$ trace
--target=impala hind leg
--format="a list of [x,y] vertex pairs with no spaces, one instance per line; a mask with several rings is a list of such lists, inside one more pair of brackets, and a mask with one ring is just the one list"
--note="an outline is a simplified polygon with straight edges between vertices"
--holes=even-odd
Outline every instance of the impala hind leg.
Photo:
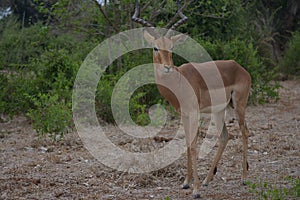
[[224,111],[221,111],[221,112],[214,114],[213,115],[213,119],[214,119],[218,134],[221,133],[218,139],[219,142],[217,151],[215,155],[214,159],[212,163],[209,171],[204,181],[203,180],[203,185],[207,186],[208,184],[212,179],[214,175],[217,171],[217,165],[221,157],[228,142],[229,138],[229,134],[228,134],[226,126],[224,122]]
[[246,184],[247,175],[249,167],[248,160],[247,161],[248,147],[248,141],[249,131],[247,127],[247,125],[245,119],[245,110],[243,107],[241,108],[238,107],[237,109],[237,113],[239,120],[238,118],[239,124],[239,126],[242,133],[243,147],[243,160],[242,164],[243,170],[241,180],[244,185]]

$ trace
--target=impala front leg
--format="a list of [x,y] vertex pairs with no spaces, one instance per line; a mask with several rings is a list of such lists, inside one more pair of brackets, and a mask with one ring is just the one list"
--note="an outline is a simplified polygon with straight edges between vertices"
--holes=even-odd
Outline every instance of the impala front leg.
[[184,183],[183,182],[182,189],[187,189],[191,186],[189,186],[191,180],[192,174],[192,163],[191,152],[191,148],[189,147],[187,147],[187,172]]
[[197,168],[197,142],[198,118],[191,114],[190,116],[184,116],[183,119],[183,124],[185,131],[187,147],[187,156],[188,154],[187,163],[187,173],[186,178],[184,182],[183,187],[185,189],[189,187],[190,179],[191,181],[191,176],[193,175],[194,182],[193,193],[193,198],[199,198],[200,196],[200,192],[199,190],[200,186],[200,182],[198,177]]
[[200,181],[198,177],[197,166],[197,157],[198,153],[197,148],[197,135],[196,135],[193,140],[191,147],[192,166],[193,170],[194,185],[193,192],[193,198],[200,198],[200,190],[199,192],[200,185]]

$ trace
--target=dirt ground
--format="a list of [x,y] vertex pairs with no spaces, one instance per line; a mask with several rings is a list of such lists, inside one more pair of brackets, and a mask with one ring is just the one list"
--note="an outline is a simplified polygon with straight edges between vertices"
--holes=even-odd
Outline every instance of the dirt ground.
[[[192,189],[182,190],[180,187],[183,182],[186,169],[186,159],[184,155],[172,164],[160,170],[144,174],[133,174],[116,171],[105,166],[96,160],[85,148],[76,132],[66,135],[62,142],[54,143],[48,139],[38,137],[25,117],[20,116],[10,120],[2,120],[0,124],[0,199],[127,199],[136,199],[140,200],[153,199],[165,199],[169,196],[171,200],[184,199],[192,199]],[[288,81],[280,83],[284,86],[280,90],[280,102],[256,106],[248,106],[247,111],[247,120],[249,129],[252,135],[249,139],[249,180],[254,182],[260,180],[266,181],[279,187],[286,185],[285,177],[289,176],[296,178],[300,178],[300,81]],[[218,172],[208,187],[201,187],[201,199],[257,199],[254,193],[249,192],[249,187],[241,185],[240,180],[242,169],[241,163],[242,157],[242,148],[241,135],[238,130],[238,126],[231,124],[228,128],[230,133],[234,135],[234,139],[230,140],[223,156],[218,166]],[[205,176],[208,171],[213,154],[213,151],[207,158],[198,161],[198,172],[201,180],[204,180]],[[111,125],[105,128],[113,135],[118,135],[118,130]],[[132,140],[123,141],[120,137],[119,144],[139,145]],[[156,140],[151,143],[161,144],[162,140]]]

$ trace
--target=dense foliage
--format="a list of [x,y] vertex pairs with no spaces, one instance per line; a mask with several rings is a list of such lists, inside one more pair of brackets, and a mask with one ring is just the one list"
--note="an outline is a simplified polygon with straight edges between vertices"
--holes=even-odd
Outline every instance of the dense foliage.
[[288,46],[285,51],[284,54],[283,59],[282,59],[280,64],[281,70],[284,73],[292,75],[300,76],[300,56],[299,58],[300,52],[300,32],[295,32],[293,35],[293,36],[289,42],[288,41]]
[[[95,46],[106,38],[119,32],[139,26],[129,20],[134,11],[134,0],[119,1],[115,0],[106,1],[86,0],[51,0],[47,1],[33,0],[20,1],[16,0],[9,0],[0,2],[0,113],[15,115],[24,112],[33,122],[34,128],[41,134],[50,133],[54,139],[64,134],[72,125],[71,97],[73,84],[78,70],[85,57]],[[251,74],[253,82],[250,103],[262,103],[278,99],[276,78],[279,72],[299,76],[299,56],[300,50],[299,23],[300,15],[298,10],[300,2],[291,0],[262,1],[230,0],[206,1],[195,1],[188,0],[182,1],[184,13],[189,17],[188,23],[180,27],[179,31],[186,32],[206,49],[213,59],[234,59],[247,69]],[[114,86],[120,77],[130,69],[138,65],[151,62],[151,52],[145,50],[131,53],[118,58],[109,68],[100,81],[96,95],[96,105],[97,113],[101,119],[107,122],[114,122],[109,104]],[[147,112],[150,106],[159,102],[166,104],[153,84],[137,89],[130,101],[130,112],[134,120],[140,124],[146,124],[150,121]],[[169,26],[176,19],[172,17],[176,11],[176,2],[172,0],[161,1],[157,0],[141,1],[143,17],[159,27]],[[179,61],[175,55],[175,62]]]

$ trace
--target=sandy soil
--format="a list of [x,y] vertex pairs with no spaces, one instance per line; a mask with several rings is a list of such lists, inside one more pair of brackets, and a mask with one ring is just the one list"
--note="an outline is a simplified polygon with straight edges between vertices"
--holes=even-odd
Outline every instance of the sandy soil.
[[[101,164],[86,150],[76,132],[67,135],[62,142],[54,143],[48,139],[38,137],[25,117],[20,116],[10,120],[3,120],[0,124],[0,199],[128,199],[164,199],[168,197],[172,199],[192,199],[192,189],[182,190],[180,186],[184,179],[186,158],[183,156],[171,165],[160,170],[144,174],[133,174],[115,171]],[[280,187],[286,185],[285,177],[290,176],[296,178],[300,176],[300,82],[294,81],[281,82],[283,87],[280,91],[281,100],[276,103],[257,106],[249,106],[247,110],[247,118],[249,130],[253,134],[249,139],[249,180],[254,181],[263,180]],[[257,199],[254,193],[249,192],[249,187],[240,185],[242,149],[241,136],[236,125],[231,125],[227,128],[236,137],[230,140],[218,167],[218,172],[208,187],[201,187],[201,199]],[[204,180],[213,155],[213,151],[207,158],[198,161],[200,179]],[[120,137],[118,142],[123,145],[140,146],[135,140],[124,140]],[[105,127],[111,135],[118,135],[119,130],[112,126]],[[161,147],[163,140],[156,139],[151,142]]]

